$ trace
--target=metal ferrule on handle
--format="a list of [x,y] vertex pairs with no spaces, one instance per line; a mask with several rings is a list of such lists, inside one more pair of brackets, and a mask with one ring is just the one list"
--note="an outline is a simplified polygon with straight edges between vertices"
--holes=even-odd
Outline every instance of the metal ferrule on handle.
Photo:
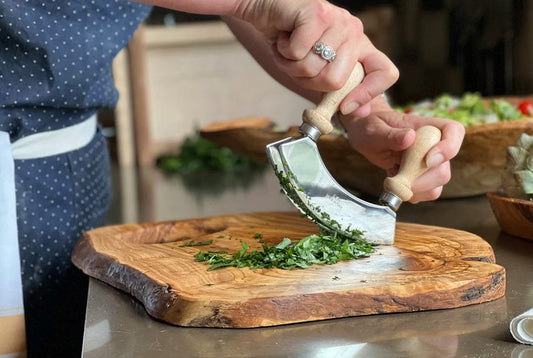
[[396,212],[402,204],[402,200],[397,196],[392,193],[384,191],[379,197],[379,202],[381,205],[385,205],[389,207],[394,211]]
[[322,134],[319,129],[311,124],[305,122],[300,125],[299,130],[300,133],[310,138],[314,141],[316,142],[321,135]]

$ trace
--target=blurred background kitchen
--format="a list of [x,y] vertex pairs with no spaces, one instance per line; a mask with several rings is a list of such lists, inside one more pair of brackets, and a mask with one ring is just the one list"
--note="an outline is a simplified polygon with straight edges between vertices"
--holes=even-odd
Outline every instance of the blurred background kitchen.
[[[198,216],[214,213],[239,211],[238,200],[253,200],[245,187],[253,184],[253,178],[237,180],[229,193],[227,182],[218,193],[211,179],[206,187],[202,187],[202,176],[186,178],[166,175],[155,167],[159,155],[178,152],[184,139],[209,123],[249,117],[268,117],[282,128],[299,124],[301,112],[312,104],[280,86],[263,71],[233,37],[224,24],[214,17],[192,15],[155,8],[150,17],[134,37],[127,49],[118,54],[113,69],[120,98],[117,109],[104,111],[99,115],[109,139],[116,171],[116,192],[110,222],[127,222],[175,219],[180,209],[180,195],[196,196],[195,201],[199,207],[192,211]],[[400,69],[400,79],[388,93],[392,102],[398,104],[430,98],[446,92],[458,96],[465,92],[478,92],[485,96],[530,96],[533,90],[533,0],[442,0],[352,1],[331,1],[346,8],[363,20],[366,32],[377,47],[389,56]],[[228,198],[219,200],[225,208],[217,208],[212,199],[218,195],[234,197],[235,208],[227,208]],[[264,190],[278,192],[276,181],[259,181]],[[211,195],[209,206],[201,208],[203,195]],[[268,200],[263,195],[261,209],[269,210]],[[278,198],[272,198],[272,209],[279,209]]]

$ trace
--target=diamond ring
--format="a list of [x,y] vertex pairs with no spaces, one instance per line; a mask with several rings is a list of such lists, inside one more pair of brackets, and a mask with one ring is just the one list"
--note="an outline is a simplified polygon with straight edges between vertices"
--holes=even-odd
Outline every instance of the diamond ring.
[[318,54],[325,60],[329,62],[331,62],[335,60],[336,54],[332,47],[329,46],[319,41],[320,42],[316,42],[313,48],[314,52]]

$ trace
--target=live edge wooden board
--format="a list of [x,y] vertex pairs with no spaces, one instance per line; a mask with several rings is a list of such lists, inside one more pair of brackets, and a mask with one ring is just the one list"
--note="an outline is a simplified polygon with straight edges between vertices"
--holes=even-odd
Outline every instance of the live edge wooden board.
[[[486,302],[502,297],[505,291],[505,269],[496,264],[491,246],[480,237],[467,232],[446,228],[397,222],[395,242],[394,246],[381,246],[368,258],[297,270],[230,268],[207,271],[208,264],[194,261],[193,256],[200,250],[237,252],[241,247],[241,241],[245,241],[251,249],[261,250],[261,244],[254,234],[260,233],[269,245],[278,244],[285,236],[295,240],[317,232],[317,227],[298,213],[290,212],[266,212],[211,217],[176,221],[109,226],[95,229],[83,234],[72,253],[72,262],[88,275],[101,280],[136,297],[152,317],[180,326],[241,328],[269,326],[353,316],[453,308]],[[213,239],[210,246],[181,246],[192,241],[205,241]]]

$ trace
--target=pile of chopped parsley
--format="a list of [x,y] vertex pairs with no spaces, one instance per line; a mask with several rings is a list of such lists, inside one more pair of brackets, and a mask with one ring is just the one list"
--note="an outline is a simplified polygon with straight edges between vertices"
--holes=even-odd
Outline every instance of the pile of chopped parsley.
[[226,267],[248,267],[252,269],[271,268],[278,268],[287,270],[308,268],[312,265],[329,265],[342,261],[355,259],[369,256],[375,249],[374,245],[359,237],[352,238],[342,237],[334,233],[330,234],[320,233],[307,236],[293,243],[289,238],[285,238],[278,244],[272,247],[263,242],[261,251],[256,250],[249,252],[249,246],[243,241],[241,250],[232,254],[222,251],[200,251],[195,256],[195,261],[204,262],[211,265],[208,271]]

